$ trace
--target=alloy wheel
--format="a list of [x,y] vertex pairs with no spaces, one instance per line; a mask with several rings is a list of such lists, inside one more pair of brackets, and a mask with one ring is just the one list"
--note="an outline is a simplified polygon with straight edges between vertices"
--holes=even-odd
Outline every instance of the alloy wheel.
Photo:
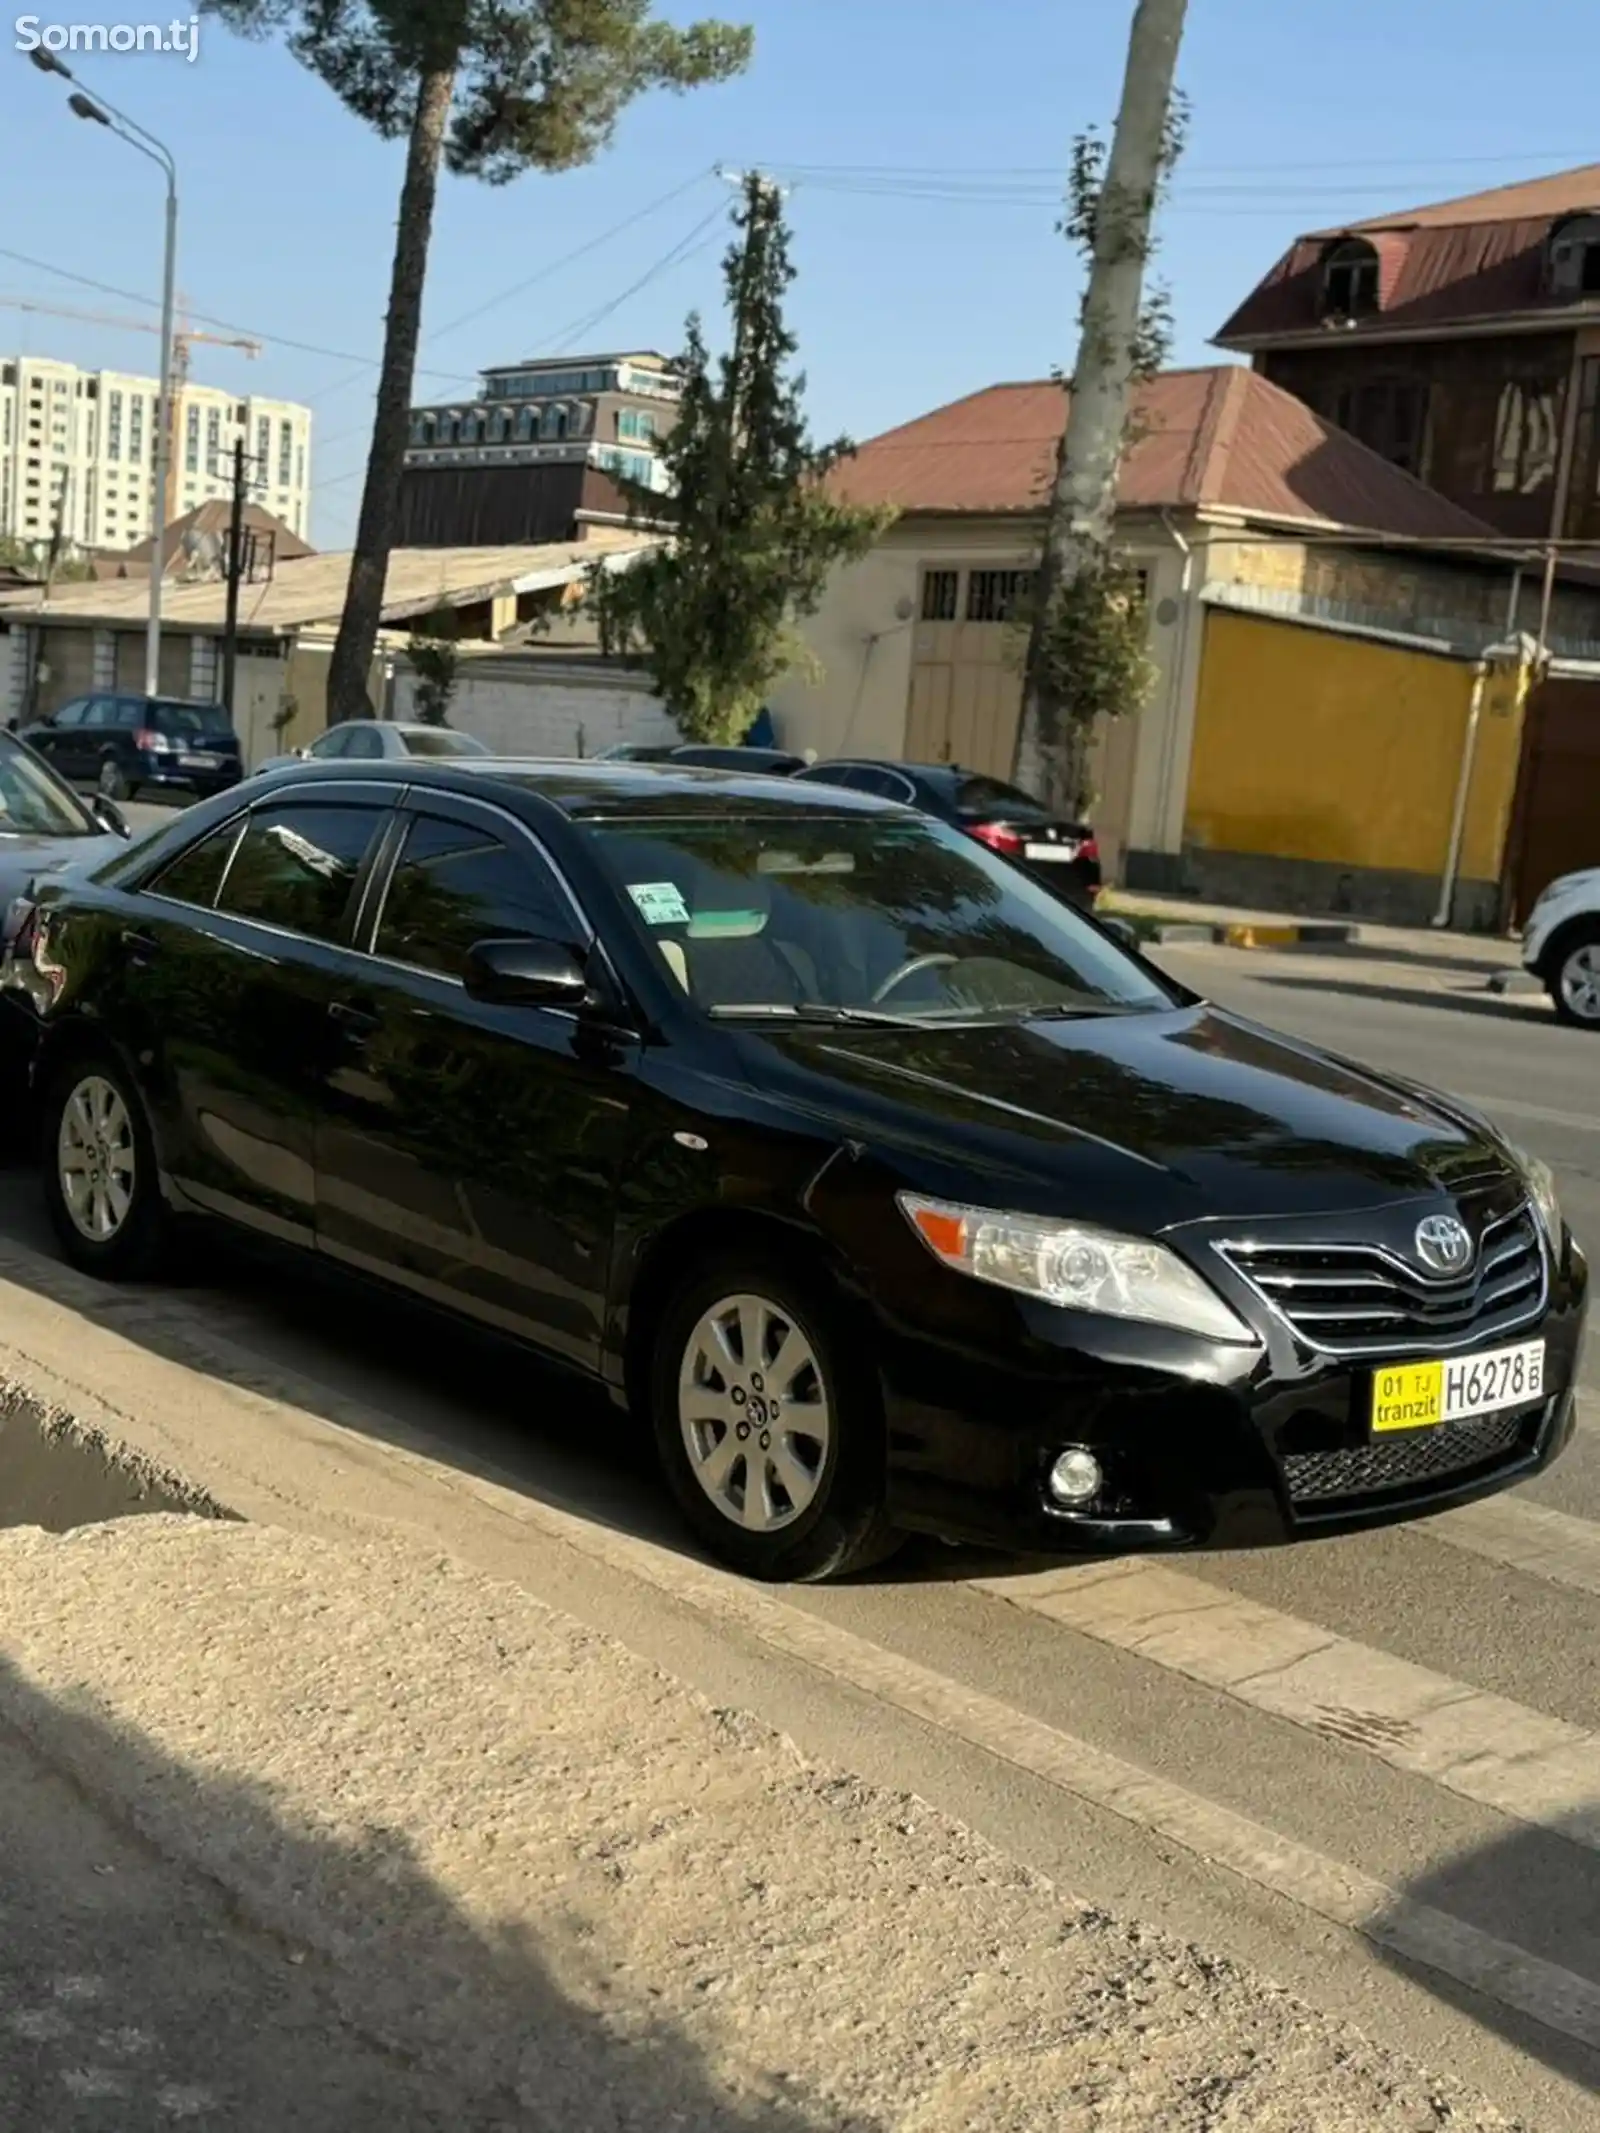
[[796,1522],[812,1504],[822,1483],[835,1425],[829,1392],[813,1347],[792,1316],[760,1294],[733,1294],[720,1299],[701,1315],[684,1346],[679,1378],[677,1415],[690,1469],[703,1492],[724,1518],[751,1534],[772,1534]]
[[1591,941],[1573,950],[1562,963],[1559,984],[1562,1001],[1574,1019],[1586,1023],[1600,1023],[1600,941]]
[[136,1159],[133,1123],[122,1095],[106,1077],[92,1073],[75,1084],[63,1108],[57,1138],[57,1171],[63,1204],[76,1230],[91,1243],[108,1244],[121,1233],[135,1201]]
[[109,757],[103,761],[97,782],[99,790],[103,797],[118,801],[126,796],[126,782],[120,769],[115,760]]

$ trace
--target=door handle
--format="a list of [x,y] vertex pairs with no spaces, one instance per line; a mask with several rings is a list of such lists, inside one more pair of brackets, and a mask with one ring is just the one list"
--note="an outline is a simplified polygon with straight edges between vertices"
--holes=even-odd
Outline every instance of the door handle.
[[122,931],[121,942],[131,965],[138,968],[147,966],[156,952],[156,943],[153,937],[131,928]]
[[343,1001],[333,1001],[328,1008],[329,1018],[338,1026],[351,1035],[359,1037],[369,1035],[378,1027],[379,1019],[378,1014]]

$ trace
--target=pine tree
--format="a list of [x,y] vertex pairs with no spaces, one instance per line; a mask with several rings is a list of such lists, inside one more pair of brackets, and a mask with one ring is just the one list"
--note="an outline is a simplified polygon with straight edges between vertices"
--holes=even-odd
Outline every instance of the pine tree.
[[439,168],[503,185],[529,170],[565,171],[589,162],[606,146],[626,105],[652,87],[679,90],[728,79],[748,66],[751,31],[711,21],[678,28],[653,18],[653,0],[201,0],[202,9],[249,37],[283,33],[289,50],[383,138],[407,141],[373,432],[347,594],[329,673],[330,720],[370,715],[368,683],[394,535]]
[[783,303],[794,274],[780,190],[757,174],[746,180],[734,222],[739,235],[723,269],[734,331],[732,351],[714,368],[697,316],[689,319],[679,416],[661,451],[670,486],[668,497],[631,492],[635,520],[670,524],[672,539],[624,571],[593,573],[590,594],[607,652],[640,658],[684,736],[696,742],[737,743],[750,728],[779,678],[805,657],[794,623],[817,608],[831,570],[865,554],[894,514],[843,505],[830,492],[827,477],[854,449],[847,438],[818,446],[810,438],[803,407],[804,377],[791,368],[798,344],[784,322]]

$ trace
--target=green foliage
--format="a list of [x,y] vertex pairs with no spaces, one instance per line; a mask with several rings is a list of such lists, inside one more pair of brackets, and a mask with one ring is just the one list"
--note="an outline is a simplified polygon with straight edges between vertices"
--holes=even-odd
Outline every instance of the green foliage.
[[1119,718],[1143,709],[1155,684],[1156,670],[1147,648],[1148,618],[1140,574],[1115,550],[1094,559],[1058,588],[1039,624],[1039,655],[1051,676],[1053,693],[1064,725],[1090,736],[1101,717]]
[[407,656],[416,678],[413,700],[416,716],[423,723],[440,728],[447,725],[450,706],[459,677],[460,657],[455,640],[456,618],[448,609],[425,619],[407,641]]
[[[1154,237],[1145,236],[1166,197],[1172,175],[1186,146],[1191,114],[1188,98],[1178,91],[1167,110],[1157,184],[1150,201],[1108,203],[1106,181],[1109,149],[1098,129],[1092,127],[1075,136],[1070,153],[1066,205],[1057,229],[1080,251],[1087,265],[1094,257],[1109,215],[1114,215],[1119,254],[1149,260],[1156,248]],[[1134,376],[1141,380],[1156,376],[1170,357],[1175,331],[1170,287],[1162,282],[1147,288],[1134,346]],[[1085,321],[1087,288],[1080,309],[1080,325]]]
[[687,739],[735,744],[759,715],[777,681],[805,657],[794,623],[817,608],[832,568],[865,555],[895,514],[845,505],[830,491],[827,476],[854,451],[847,438],[819,446],[811,440],[803,411],[804,378],[791,368],[798,344],[784,323],[783,299],[794,278],[781,196],[769,182],[747,179],[724,272],[735,345],[714,368],[697,317],[689,320],[679,416],[661,451],[672,493],[629,492],[634,521],[670,525],[672,539],[624,570],[591,574],[590,597],[608,654],[639,658]]
[[680,28],[653,18],[654,0],[200,0],[202,10],[250,38],[282,33],[292,56],[326,82],[352,112],[388,140],[411,133],[421,79],[438,73],[456,76],[444,158],[450,171],[503,185],[530,169],[564,171],[588,163],[609,143],[622,112],[635,97],[655,87],[679,91],[737,76],[749,64],[753,40],[750,29],[709,20]]

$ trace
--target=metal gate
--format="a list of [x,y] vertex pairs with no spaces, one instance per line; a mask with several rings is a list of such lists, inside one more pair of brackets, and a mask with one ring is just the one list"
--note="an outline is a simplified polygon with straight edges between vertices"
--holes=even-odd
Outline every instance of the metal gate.
[[1547,883],[1565,873],[1600,864],[1600,681],[1552,677],[1535,691],[1528,704],[1507,869],[1508,923],[1520,924]]

